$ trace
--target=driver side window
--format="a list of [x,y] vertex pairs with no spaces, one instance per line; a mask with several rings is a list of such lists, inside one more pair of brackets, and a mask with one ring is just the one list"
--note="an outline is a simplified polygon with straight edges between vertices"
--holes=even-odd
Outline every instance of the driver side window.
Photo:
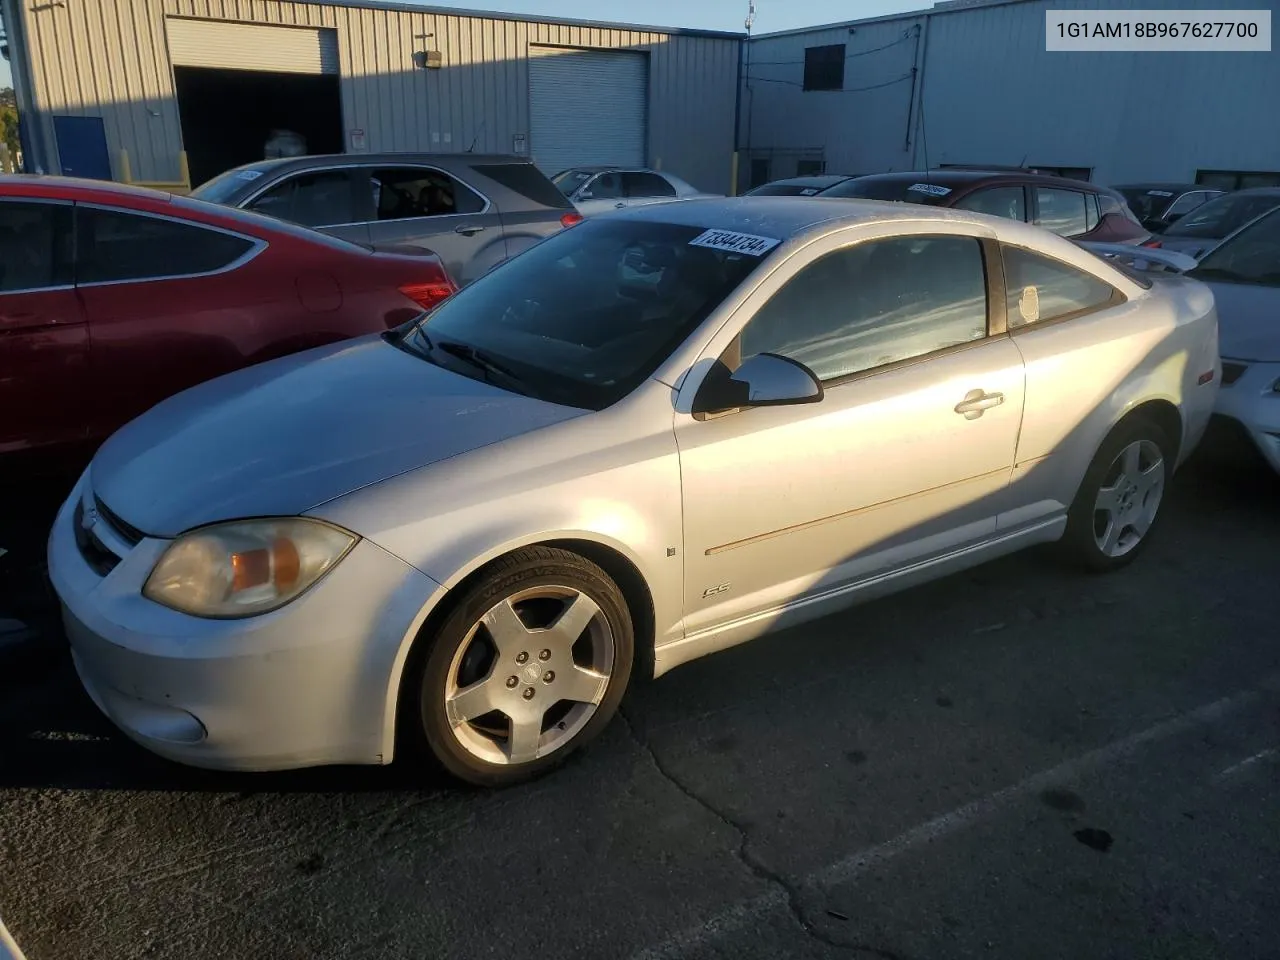
[[620,174],[613,172],[599,175],[587,185],[586,191],[590,193],[592,199],[619,199],[623,198],[622,179]]
[[869,241],[824,255],[788,281],[745,326],[737,343],[742,361],[760,353],[775,353],[806,364],[823,383],[985,338],[987,331],[987,291],[982,248],[977,238],[950,236],[911,236]]

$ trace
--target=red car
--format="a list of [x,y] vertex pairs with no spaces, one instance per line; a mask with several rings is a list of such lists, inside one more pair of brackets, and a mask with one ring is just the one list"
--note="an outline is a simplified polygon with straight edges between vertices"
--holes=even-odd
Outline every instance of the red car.
[[948,167],[925,171],[876,174],[845,180],[816,193],[817,198],[843,197],[898,201],[953,208],[1030,222],[1072,240],[1136,244],[1148,241],[1152,237],[1129,208],[1124,197],[1118,191],[1095,184],[1038,173],[1031,169],[1011,169]]
[[14,462],[15,453],[57,454],[58,463],[82,461],[89,448],[162,399],[205,380],[263,360],[395,326],[450,295],[455,289],[436,255],[416,248],[370,249],[263,216],[154,191],[94,180],[0,175],[0,461]]

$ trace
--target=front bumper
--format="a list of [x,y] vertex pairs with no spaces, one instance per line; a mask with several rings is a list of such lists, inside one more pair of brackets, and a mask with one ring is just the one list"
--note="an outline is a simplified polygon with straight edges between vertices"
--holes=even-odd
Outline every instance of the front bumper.
[[368,541],[361,541],[315,586],[287,606],[261,616],[237,620],[210,620],[188,616],[145,599],[140,592],[147,576],[169,541],[145,538],[121,552],[118,540],[105,537],[122,559],[102,576],[76,542],[73,525],[76,503],[87,496],[84,479],[55,519],[48,547],[49,575],[60,599],[75,666],[89,696],[125,734],[157,754],[186,764],[217,769],[272,770],[325,764],[389,762],[398,670],[423,608],[442,588],[417,570]]
[[1223,358],[1224,370],[1243,365],[1244,369],[1232,383],[1222,385],[1218,393],[1214,413],[1236,421],[1272,468],[1280,473],[1280,393],[1273,389],[1280,377],[1280,363],[1254,363]]

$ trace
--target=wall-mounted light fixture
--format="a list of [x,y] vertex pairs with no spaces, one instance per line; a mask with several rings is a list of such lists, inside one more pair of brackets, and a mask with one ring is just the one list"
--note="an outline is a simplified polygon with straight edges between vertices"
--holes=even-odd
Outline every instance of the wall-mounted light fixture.
[[[412,55],[412,60],[416,69],[440,69],[443,65],[443,55],[441,51],[433,49],[417,50]],[[416,35],[414,39],[429,39],[433,37],[433,32],[420,35]]]

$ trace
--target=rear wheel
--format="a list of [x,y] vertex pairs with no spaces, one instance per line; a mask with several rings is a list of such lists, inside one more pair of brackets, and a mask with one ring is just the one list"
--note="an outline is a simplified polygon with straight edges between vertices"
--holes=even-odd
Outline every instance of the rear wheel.
[[1172,446],[1158,426],[1144,419],[1135,419],[1119,426],[1101,447],[1085,476],[1068,516],[1068,527],[1062,544],[1071,558],[1088,569],[1103,572],[1128,564],[1145,548],[1160,514],[1171,466],[1168,452]]
[[495,564],[491,572],[467,592],[443,623],[422,664],[417,697],[420,738],[449,772],[464,780],[487,787],[512,784],[547,772],[597,735],[616,712],[630,676],[634,643],[631,620],[622,593],[601,568],[576,554],[554,548],[537,547],[520,550]]

